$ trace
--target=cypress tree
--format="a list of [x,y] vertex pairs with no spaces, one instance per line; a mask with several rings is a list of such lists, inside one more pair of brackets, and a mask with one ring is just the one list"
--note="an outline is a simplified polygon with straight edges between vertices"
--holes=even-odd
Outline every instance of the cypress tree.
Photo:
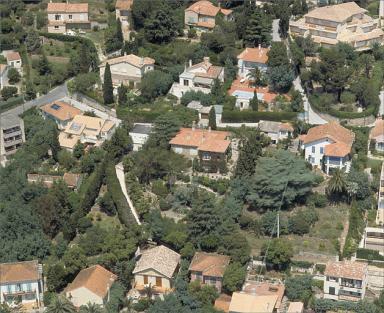
[[250,107],[251,107],[253,111],[258,111],[258,107],[259,103],[257,95],[257,93],[258,92],[254,91],[254,95],[252,99],[250,101]]
[[104,104],[110,104],[114,102],[113,91],[112,79],[111,75],[110,66],[107,62],[105,69],[104,75],[103,94]]
[[121,83],[120,87],[118,89],[118,104],[121,105],[125,105],[127,102],[128,98],[127,96],[128,88]]
[[116,39],[118,43],[119,47],[119,48],[123,48],[124,42],[123,34],[122,29],[121,23],[120,19],[117,19],[116,24]]
[[38,70],[40,75],[45,75],[51,73],[51,70],[49,62],[44,52],[43,52],[40,57],[38,64]]
[[216,108],[212,107],[209,113],[209,124],[208,122],[209,128],[210,126],[212,130],[216,130],[217,127],[216,122],[216,118],[215,109]]

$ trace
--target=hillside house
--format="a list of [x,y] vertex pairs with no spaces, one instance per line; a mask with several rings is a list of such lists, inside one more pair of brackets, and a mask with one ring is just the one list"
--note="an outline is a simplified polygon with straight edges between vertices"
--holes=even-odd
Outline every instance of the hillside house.
[[4,50],[2,53],[2,55],[6,58],[8,67],[12,67],[16,69],[20,72],[22,69],[22,60],[20,55],[19,52],[12,50]]
[[129,133],[132,139],[133,145],[133,151],[137,151],[141,150],[143,146],[146,142],[148,139],[152,131],[152,125],[150,124],[146,124],[136,123],[133,128]]
[[262,132],[271,139],[272,144],[277,144],[279,141],[292,137],[294,129],[290,123],[286,123],[260,120],[258,124],[258,127],[260,130]]
[[258,68],[262,72],[266,72],[268,59],[269,48],[263,48],[260,46],[257,48],[247,48],[240,53],[237,57],[238,61],[238,76],[241,78],[245,78],[250,79],[249,74],[253,69]]
[[43,295],[44,289],[42,273],[42,267],[37,260],[32,261],[19,262],[5,263],[0,263],[0,303],[5,303],[12,307],[17,305],[19,302],[26,310],[38,309],[43,307]]
[[217,131],[201,129],[194,128],[181,128],[178,134],[169,142],[173,151],[192,159],[197,158],[202,169],[208,172],[216,172],[221,170],[225,166],[230,152],[231,142],[229,139],[230,133],[225,131]]
[[233,292],[232,297],[229,308],[229,313],[272,313],[276,312],[275,309],[275,305],[278,298],[278,295],[259,296],[246,293],[242,292]]
[[224,9],[219,7],[214,6],[211,1],[197,1],[185,10],[185,25],[190,28],[192,27],[197,29],[201,31],[207,31],[211,30],[215,27],[216,23],[216,17],[220,14],[225,21],[229,21],[233,20],[232,10],[228,9]]
[[235,106],[241,110],[251,109],[250,102],[253,98],[256,91],[258,101],[267,103],[265,104],[270,104],[275,103],[275,100],[278,94],[270,91],[268,87],[255,87],[249,80],[245,79],[240,79],[238,78],[232,82],[231,88],[228,90],[228,94],[236,98]]
[[64,290],[66,297],[72,302],[74,306],[78,308],[83,305],[87,305],[88,303],[100,305],[102,306],[107,303],[109,291],[111,287],[118,277],[100,265],[95,265],[88,268],[81,270],[72,282]]
[[144,74],[150,71],[153,71],[154,69],[155,60],[151,58],[147,57],[140,57],[132,54],[122,56],[110,59],[102,63],[99,67],[100,71],[100,75],[101,81],[104,81],[104,73],[107,62],[110,66],[111,73],[113,86],[116,87],[120,86],[122,82],[125,86],[137,87],[141,80]]
[[194,65],[192,64],[192,60],[189,61],[189,65],[179,76],[179,83],[173,83],[169,93],[174,95],[180,99],[186,92],[191,91],[200,91],[206,94],[210,93],[215,80],[217,79],[221,82],[224,82],[224,68],[219,66],[214,66],[210,61],[210,57],[204,57],[203,62],[198,63]]
[[138,291],[143,293],[146,286],[153,286],[155,294],[163,294],[173,289],[173,280],[178,271],[181,256],[172,250],[164,246],[159,246],[143,251],[140,256],[133,271],[134,277],[134,288]]
[[382,44],[384,39],[384,33],[378,25],[378,21],[366,14],[367,10],[359,7],[354,1],[335,5],[318,7],[309,12],[297,21],[290,20],[289,32],[293,36],[297,36],[306,37],[311,36],[315,43],[328,48],[334,46],[340,42],[346,43],[350,45],[354,48],[359,51],[371,49],[372,45],[376,43]]
[[106,120],[101,118],[82,115],[76,115],[72,120],[66,127],[59,135],[59,142],[61,147],[73,152],[73,149],[78,142],[91,146],[99,146],[106,140],[110,139],[115,131],[116,130],[116,126],[114,122],[110,120]]
[[64,130],[68,124],[76,115],[81,115],[82,111],[74,107],[70,104],[66,102],[58,100],[51,103],[46,104],[40,107],[44,118],[52,119],[57,125],[59,130]]
[[324,298],[327,299],[337,300],[356,301],[364,299],[366,289],[367,281],[368,267],[367,263],[345,260],[343,261],[336,261],[327,263],[324,275]]
[[90,29],[91,25],[89,20],[88,3],[82,3],[56,2],[52,2],[52,0],[47,4],[48,26],[48,33],[54,33],[65,34],[68,30],[85,29]]
[[131,9],[133,2],[133,0],[117,0],[115,5],[116,19],[120,19],[120,20],[123,24],[124,22],[129,23],[129,22],[131,15]]
[[17,116],[13,115],[1,115],[0,118],[0,164],[5,165],[7,158],[16,152],[19,147],[25,142],[24,121]]
[[216,287],[219,293],[221,292],[224,273],[230,261],[230,257],[225,255],[221,255],[213,253],[196,252],[192,260],[190,265],[189,270],[191,277],[191,282],[198,281],[206,285],[210,285]]
[[384,152],[384,120],[382,119],[378,119],[375,121],[375,125],[372,129],[370,133],[370,139],[374,145],[374,149],[378,152]]
[[305,158],[312,166],[320,168],[328,175],[332,173],[333,170],[338,169],[346,171],[344,172],[349,172],[351,164],[351,150],[355,137],[353,132],[345,128],[336,122],[331,122],[326,124],[317,126],[310,129],[306,135],[302,135],[299,137],[301,145],[301,149],[305,150]]

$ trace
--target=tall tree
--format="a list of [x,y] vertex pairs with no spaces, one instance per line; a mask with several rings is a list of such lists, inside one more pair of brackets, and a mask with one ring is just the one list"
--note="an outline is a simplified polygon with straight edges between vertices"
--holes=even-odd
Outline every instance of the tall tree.
[[344,173],[339,169],[336,169],[333,174],[333,175],[328,182],[326,190],[327,194],[337,200],[339,200],[343,195],[346,191],[346,187],[347,187]]
[[109,105],[107,104],[111,104],[114,102],[113,91],[112,77],[111,74],[110,66],[107,62],[105,69],[104,76],[103,90],[103,94],[104,104]]
[[177,24],[174,18],[174,16],[171,12],[167,12],[163,9],[159,9],[152,18],[148,19],[144,26],[144,33],[147,40],[153,43],[166,43],[171,41],[177,34]]
[[37,67],[38,67],[38,71],[40,75],[46,75],[50,73],[51,73],[51,68],[49,62],[45,53],[43,52],[40,56]]
[[287,38],[288,34],[289,24],[290,16],[289,12],[289,8],[287,8],[287,10],[280,16],[279,25],[279,32],[282,38]]
[[257,96],[257,92],[255,90],[254,93],[253,97],[250,101],[250,106],[253,111],[258,111],[259,101]]
[[120,47],[123,47],[124,43],[124,39],[123,35],[121,22],[119,18],[117,18],[116,21],[116,39]]
[[208,126],[213,130],[216,130],[217,127],[216,122],[216,115],[214,106],[213,105],[209,113],[209,122]]
[[128,94],[128,89],[122,82],[121,84],[118,88],[118,103],[121,107],[121,105],[126,105],[128,100],[127,92]]
[[247,27],[245,31],[245,40],[248,45],[255,47],[259,45],[267,46],[271,40],[271,34],[272,26],[271,22],[267,16],[260,9],[256,9],[250,18]]
[[247,77],[247,78],[251,81],[256,85],[260,85],[262,83],[263,75],[259,68],[257,67],[255,67],[248,72]]
[[293,255],[293,249],[292,244],[288,241],[279,238],[275,238],[270,242],[266,242],[262,247],[262,253],[265,257],[267,264],[271,264],[275,268],[280,269],[284,269],[288,266]]

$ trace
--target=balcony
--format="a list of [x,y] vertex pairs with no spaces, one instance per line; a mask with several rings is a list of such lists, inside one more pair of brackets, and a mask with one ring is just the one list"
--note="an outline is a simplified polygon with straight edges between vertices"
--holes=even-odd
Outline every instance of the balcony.
[[4,297],[9,296],[20,296],[28,294],[34,294],[36,293],[36,289],[32,289],[30,290],[22,290],[7,292],[3,292]]

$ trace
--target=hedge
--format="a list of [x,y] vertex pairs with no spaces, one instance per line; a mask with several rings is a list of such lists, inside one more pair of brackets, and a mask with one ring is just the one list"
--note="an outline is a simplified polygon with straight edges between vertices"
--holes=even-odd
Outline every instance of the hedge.
[[111,194],[112,198],[117,210],[119,218],[122,224],[128,227],[133,224],[137,224],[136,223],[135,219],[130,210],[129,206],[125,197],[121,189],[119,181],[117,177],[114,163],[110,160],[106,166],[106,181],[108,190]]
[[325,313],[331,311],[337,312],[337,311],[341,310],[351,312],[355,312],[357,313],[362,312],[361,307],[363,305],[361,302],[341,301],[336,301],[329,299],[314,299],[313,305],[312,307],[316,313]]
[[384,256],[380,255],[378,251],[374,250],[366,249],[362,248],[358,248],[356,252],[356,257],[360,259],[383,261],[384,261]]
[[24,103],[24,101],[23,96],[17,96],[19,97],[14,97],[9,99],[5,101],[0,101],[0,112],[3,112],[7,110],[23,103]]
[[308,269],[312,267],[314,264],[312,262],[296,260],[292,260],[294,261],[291,261],[291,266],[295,267]]
[[276,121],[295,120],[297,116],[297,112],[268,112],[246,111],[232,111],[224,110],[222,116],[222,122],[231,122],[235,123],[250,122],[256,123],[261,120]]
[[230,181],[229,179],[220,179],[214,180],[216,179],[210,179],[209,177],[201,176],[197,176],[197,182],[202,185],[209,188],[218,193],[221,195],[225,194],[225,193],[229,187]]

